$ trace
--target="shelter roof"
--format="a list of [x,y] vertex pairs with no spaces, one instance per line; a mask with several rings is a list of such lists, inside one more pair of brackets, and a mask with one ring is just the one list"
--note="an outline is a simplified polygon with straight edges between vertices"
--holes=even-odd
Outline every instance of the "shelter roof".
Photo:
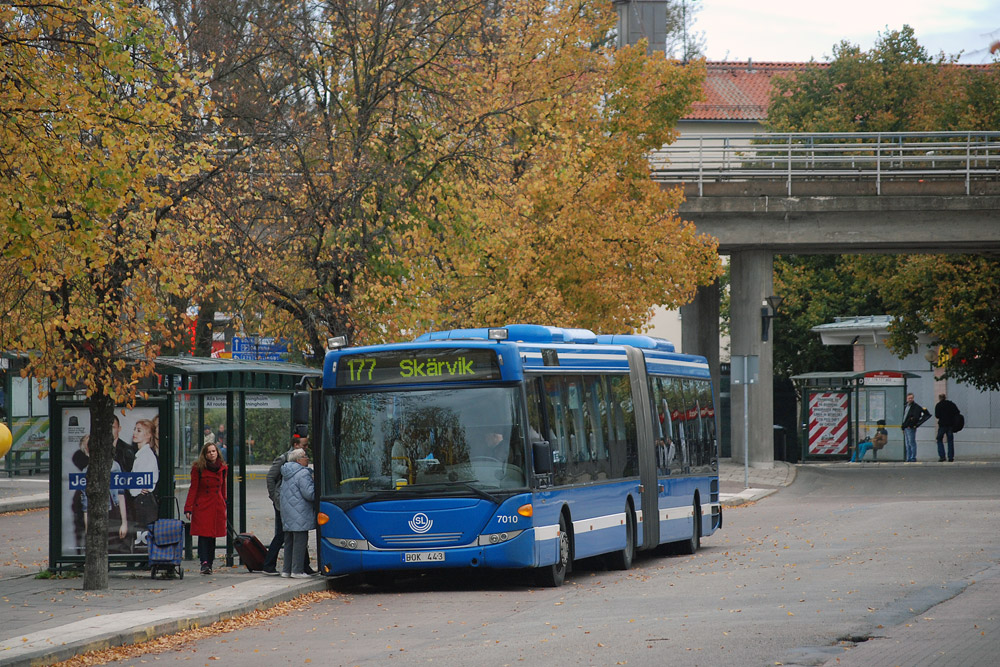
[[164,384],[172,385],[171,376],[181,376],[184,390],[213,390],[294,391],[311,378],[322,378],[322,369],[287,362],[238,360],[186,356],[182,357],[157,357],[154,370],[159,374],[168,378]]
[[[877,342],[877,338],[888,336],[888,329],[893,317],[886,315],[867,316],[839,317],[833,322],[820,325],[811,328],[812,332],[820,334],[824,345],[849,345],[859,342],[859,338],[865,342]],[[871,336],[871,341],[861,336]]]
[[[820,385],[835,385],[853,384],[865,378],[884,378],[888,377],[901,378],[919,378],[919,375],[908,371],[894,370],[866,370],[862,371],[828,371],[810,372],[792,376],[792,380],[805,385],[815,386]],[[871,384],[882,384],[876,381]]]

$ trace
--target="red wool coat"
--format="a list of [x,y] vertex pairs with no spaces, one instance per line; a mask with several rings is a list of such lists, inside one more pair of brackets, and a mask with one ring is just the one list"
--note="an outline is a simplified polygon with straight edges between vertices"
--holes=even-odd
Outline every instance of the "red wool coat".
[[191,483],[183,512],[192,514],[190,532],[192,536],[215,537],[223,537],[227,534],[226,475],[229,468],[223,463],[219,470],[199,469],[195,464],[191,471]]

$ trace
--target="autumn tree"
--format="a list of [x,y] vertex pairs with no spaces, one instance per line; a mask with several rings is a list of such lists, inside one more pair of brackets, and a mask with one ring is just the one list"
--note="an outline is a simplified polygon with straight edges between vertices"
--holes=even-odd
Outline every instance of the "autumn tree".
[[639,326],[653,302],[680,302],[718,270],[713,243],[676,219],[677,196],[650,183],[644,151],[672,138],[671,126],[700,91],[700,68],[651,59],[632,49],[616,54],[605,45],[615,19],[610,2],[408,0],[396,3],[326,1],[310,5],[308,12],[289,5],[285,23],[262,28],[259,42],[271,45],[253,65],[268,89],[273,118],[252,126],[255,136],[268,138],[243,153],[243,164],[198,197],[213,225],[215,265],[246,291],[228,296],[251,328],[293,331],[315,351],[331,333],[347,333],[353,341],[398,337],[401,331],[460,322],[530,318],[606,328]]
[[447,164],[447,176],[424,193],[434,205],[432,223],[412,229],[405,238],[412,247],[410,274],[419,278],[400,287],[413,289],[407,302],[419,304],[405,326],[417,329],[524,321],[567,322],[601,331],[631,331],[642,327],[656,304],[676,306],[689,301],[697,285],[709,282],[720,272],[714,242],[677,217],[680,193],[659,188],[650,178],[646,152],[672,140],[675,123],[699,93],[702,69],[645,57],[642,46],[611,53],[589,47],[607,27],[608,15],[598,12],[583,21],[569,9],[528,15],[534,23],[501,30],[507,37],[490,46],[487,63],[464,73],[464,81],[479,92],[479,106],[510,109],[489,133],[504,140],[493,143],[488,160],[470,170],[462,163]]
[[776,377],[789,378],[798,374],[820,370],[850,370],[853,360],[851,347],[823,345],[818,335],[810,331],[813,327],[831,322],[837,317],[883,313],[886,309],[872,274],[885,272],[896,263],[894,258],[869,256],[864,270],[850,261],[854,258],[836,255],[785,255],[774,258],[774,292],[783,297],[778,317],[772,321],[775,329],[774,372]]
[[[997,333],[1000,329],[1000,263],[994,257],[971,255],[916,255],[906,259],[899,271],[876,274],[879,291],[895,321],[890,327],[889,346],[902,354],[916,350],[919,335],[932,332],[935,347],[942,348],[939,356],[949,377],[968,383],[982,390],[1000,390],[1000,352],[996,343]],[[858,258],[855,265],[859,267],[871,262],[871,258]]]
[[[820,349],[809,328],[840,315],[891,314],[895,319],[890,328],[890,345],[901,357],[912,352],[918,332],[929,333],[937,344],[965,351],[948,360],[944,369],[951,376],[983,388],[996,387],[1000,379],[996,369],[1000,359],[986,332],[996,328],[990,305],[1000,260],[990,257],[901,255],[880,257],[847,255],[830,258],[787,256],[776,258],[775,285],[785,299],[775,344],[775,364],[790,372],[847,366],[849,360]],[[770,130],[818,132],[992,130],[1000,120],[1000,64],[974,68],[955,64],[955,56],[930,56],[917,40],[911,27],[881,33],[872,49],[865,51],[844,41],[834,48],[834,59],[825,67],[808,67],[805,71],[775,82],[767,124]]]
[[865,52],[856,45],[844,41],[833,47],[833,58],[825,67],[811,66],[798,73],[775,79],[766,124],[769,130],[779,132],[863,132],[948,129],[935,126],[935,114],[931,112],[940,93],[929,85],[944,57],[933,60],[917,40],[911,27],[905,26],[900,30],[889,30],[879,35],[874,46]]
[[159,347],[176,333],[176,320],[166,306],[166,295],[190,293],[192,267],[184,248],[200,243],[198,235],[173,223],[172,210],[199,182],[201,147],[183,137],[192,126],[183,109],[206,109],[196,84],[180,75],[172,42],[155,14],[134,2],[111,0],[55,0],[44,3],[21,3],[0,8],[0,217],[3,227],[3,270],[15,285],[26,286],[4,308],[18,314],[18,329],[4,331],[3,347],[31,353],[25,373],[63,383],[89,396],[91,423],[86,562],[83,585],[88,590],[107,588],[107,501],[113,452],[112,423],[116,406],[133,404],[140,379],[149,376]]
[[[157,11],[178,43],[180,62],[185,69],[197,72],[211,70],[203,85],[212,101],[216,120],[211,127],[216,149],[209,157],[213,165],[213,177],[175,213],[190,226],[206,230],[204,241],[189,251],[199,260],[195,355],[208,357],[213,350],[212,328],[217,310],[236,315],[236,325],[252,331],[260,326],[243,320],[260,314],[243,301],[247,290],[229,249],[250,242],[241,235],[248,229],[267,235],[277,207],[266,202],[275,200],[264,177],[279,148],[287,146],[287,112],[302,98],[302,90],[294,69],[287,64],[297,62],[306,45],[293,18],[302,11],[302,4],[285,0],[153,0],[149,4]],[[287,335],[291,318],[267,318],[273,333]],[[287,179],[285,164],[275,170],[283,175],[274,180]]]

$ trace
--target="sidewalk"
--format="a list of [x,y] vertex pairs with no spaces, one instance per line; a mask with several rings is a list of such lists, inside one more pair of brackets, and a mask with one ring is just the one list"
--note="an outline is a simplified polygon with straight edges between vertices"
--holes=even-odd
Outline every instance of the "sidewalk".
[[720,491],[720,499],[723,506],[734,507],[759,500],[794,482],[796,474],[796,466],[783,461],[774,461],[772,468],[745,467],[741,462],[735,462],[731,459],[721,459],[719,469]]
[[82,591],[82,579],[37,579],[29,575],[3,580],[3,591],[0,595],[0,666],[20,666],[52,664],[90,651],[140,642],[268,608],[307,592],[326,590],[327,581],[318,577],[311,579],[288,579],[251,573],[243,567],[223,568],[208,576],[200,575],[196,565],[186,561],[184,579],[151,580],[147,571],[124,572],[117,570],[111,572],[109,589],[104,591]]

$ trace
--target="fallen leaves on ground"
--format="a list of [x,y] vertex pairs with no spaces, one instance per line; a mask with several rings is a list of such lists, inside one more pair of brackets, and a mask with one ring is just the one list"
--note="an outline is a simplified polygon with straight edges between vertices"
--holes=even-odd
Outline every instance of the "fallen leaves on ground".
[[303,609],[320,601],[339,598],[341,594],[331,591],[319,591],[305,594],[265,609],[256,610],[247,614],[219,621],[204,627],[193,627],[174,634],[164,636],[141,643],[118,646],[79,655],[65,661],[56,663],[55,667],[81,667],[106,664],[111,662],[179,649],[187,645],[203,639],[251,627],[275,617]]

